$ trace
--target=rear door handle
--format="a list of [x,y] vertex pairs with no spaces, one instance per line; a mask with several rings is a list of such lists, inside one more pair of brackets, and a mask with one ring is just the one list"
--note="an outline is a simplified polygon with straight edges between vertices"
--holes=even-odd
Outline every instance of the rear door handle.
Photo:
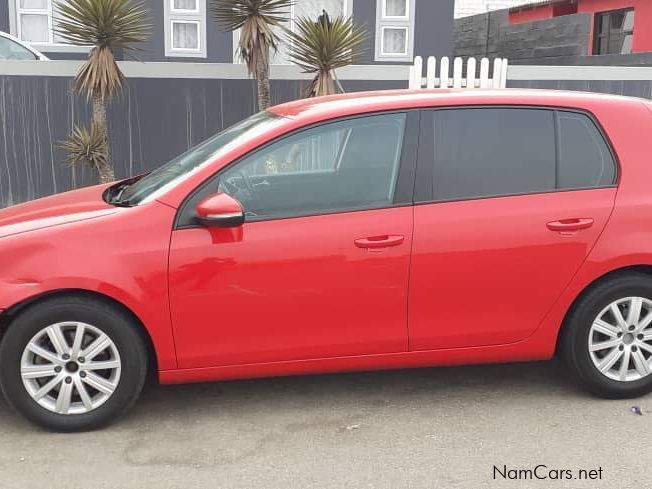
[[356,239],[354,242],[356,246],[360,248],[373,249],[384,248],[392,246],[397,246],[403,243],[405,238],[403,235],[384,235],[382,236],[378,236]]
[[554,221],[547,223],[547,228],[552,231],[563,232],[570,232],[577,231],[589,228],[593,225],[594,221],[592,218],[574,218],[570,219],[566,219],[562,220]]

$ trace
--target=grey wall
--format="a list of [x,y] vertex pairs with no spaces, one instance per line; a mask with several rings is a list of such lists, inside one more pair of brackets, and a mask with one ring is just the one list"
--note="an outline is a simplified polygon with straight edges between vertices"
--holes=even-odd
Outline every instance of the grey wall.
[[630,96],[652,99],[652,81],[609,81],[605,80],[589,81],[574,80],[554,81],[539,81],[508,81],[508,88],[526,88],[549,89],[584,91]]
[[415,56],[419,55],[425,59],[429,56],[434,56],[438,57],[447,56],[451,56],[453,52],[454,24],[452,21],[454,14],[455,0],[416,0],[415,35]]
[[[123,177],[141,173],[156,167],[223,128],[255,112],[255,94],[253,81],[248,80],[162,79],[129,79],[125,92],[111,104],[109,116],[111,147],[117,177]],[[74,124],[86,124],[88,120],[87,102],[71,93],[69,77],[49,77],[0,76],[0,207],[67,190],[91,182],[93,177],[87,169],[66,167],[63,163],[64,155],[56,146],[65,137]],[[274,103],[300,98],[306,82],[297,80],[272,80],[272,95]],[[400,88],[405,87],[405,81],[343,81],[346,91]]]
[[[420,55],[424,57],[433,56],[451,56],[453,49],[453,20],[455,0],[415,0],[415,22],[414,55]],[[375,53],[376,0],[353,0],[353,16],[357,24],[366,25],[369,35],[365,45],[365,54],[358,63],[363,64],[376,64]],[[407,64],[405,63],[392,63],[385,60],[377,64]]]
[[368,37],[364,44],[364,55],[357,61],[361,64],[371,64],[375,63],[374,57],[375,43],[376,6],[376,0],[355,0],[352,5],[353,7],[353,16],[355,23],[365,27],[368,33]]
[[0,1],[0,31],[9,32],[10,28],[9,21],[8,2],[4,1]]
[[455,20],[454,37],[454,56],[495,57],[506,57],[512,62],[534,63],[539,61],[561,57],[585,55],[588,51],[590,36],[591,14],[574,14],[533,22],[509,25],[508,20],[508,10],[503,10]]
[[[153,26],[150,39],[140,46],[141,50],[137,55],[138,59],[145,61],[208,62],[232,63],[233,59],[233,33],[223,31],[208,12],[207,27],[207,58],[166,57],[164,41],[164,0],[145,0],[150,13],[150,21]],[[448,56],[452,55],[453,39],[453,13],[455,0],[415,0],[416,13],[415,22],[415,55],[430,56]],[[374,55],[376,15],[376,0],[353,0],[353,16],[356,22],[367,27],[369,34],[365,55],[359,60],[359,64],[375,64]],[[9,30],[8,13],[8,0],[0,0],[0,30]],[[43,51],[51,59],[84,59],[86,54]],[[385,60],[381,64],[389,64]],[[121,55],[118,59],[124,59]]]
[[[146,42],[139,45],[140,51],[135,54],[136,58],[143,61],[166,61],[199,63],[208,62],[231,63],[233,59],[233,34],[222,30],[209,14],[207,20],[207,58],[189,57],[165,57],[164,25],[164,4],[162,0],[145,0],[149,11],[149,21],[152,25],[150,39]],[[52,59],[85,59],[88,55],[79,53],[51,52],[43,50],[46,55]],[[1,29],[2,8],[7,8],[7,0],[0,0],[0,31]],[[127,59],[120,53],[116,53],[117,59]]]

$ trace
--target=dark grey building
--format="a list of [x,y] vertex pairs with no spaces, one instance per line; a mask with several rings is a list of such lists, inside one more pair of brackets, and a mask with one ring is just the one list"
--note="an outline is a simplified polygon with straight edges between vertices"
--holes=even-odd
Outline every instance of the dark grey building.
[[[366,26],[370,35],[365,56],[359,63],[410,63],[415,55],[430,56],[452,55],[454,0],[295,0],[295,4],[289,13],[287,27],[293,30],[295,19],[305,16],[315,18],[325,9],[331,16],[352,15],[355,21]],[[231,63],[239,61],[233,46],[237,46],[238,34],[222,31],[208,11],[211,0],[146,0],[153,28],[150,40],[144,46],[138,58],[144,61],[181,61]],[[56,0],[0,0],[0,30],[8,32],[29,43],[52,59],[75,59],[85,57],[88,49],[63,44],[52,28],[56,23]],[[288,64],[286,49],[283,45],[273,60],[275,64]]]

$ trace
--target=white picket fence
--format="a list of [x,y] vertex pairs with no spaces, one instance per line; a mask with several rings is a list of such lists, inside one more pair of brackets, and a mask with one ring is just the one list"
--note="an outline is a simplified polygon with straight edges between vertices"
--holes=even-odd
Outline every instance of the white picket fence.
[[481,58],[479,65],[479,73],[477,60],[471,57],[466,60],[466,74],[464,70],[464,60],[459,57],[453,59],[453,73],[451,78],[450,71],[450,60],[447,56],[441,58],[439,64],[439,70],[437,70],[437,58],[431,56],[427,59],[426,74],[424,78],[422,57],[417,56],[410,67],[409,80],[410,89],[433,88],[506,88],[507,80],[508,60],[504,58],[496,58],[493,62],[493,69],[490,70],[491,61],[487,58]]

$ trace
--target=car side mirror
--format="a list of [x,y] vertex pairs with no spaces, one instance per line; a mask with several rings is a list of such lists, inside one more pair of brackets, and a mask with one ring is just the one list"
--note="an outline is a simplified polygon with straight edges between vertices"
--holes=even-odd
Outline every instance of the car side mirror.
[[200,222],[207,226],[212,226],[225,228],[241,226],[245,220],[244,210],[241,204],[237,200],[225,193],[217,193],[207,197],[198,204],[196,208],[196,215]]

